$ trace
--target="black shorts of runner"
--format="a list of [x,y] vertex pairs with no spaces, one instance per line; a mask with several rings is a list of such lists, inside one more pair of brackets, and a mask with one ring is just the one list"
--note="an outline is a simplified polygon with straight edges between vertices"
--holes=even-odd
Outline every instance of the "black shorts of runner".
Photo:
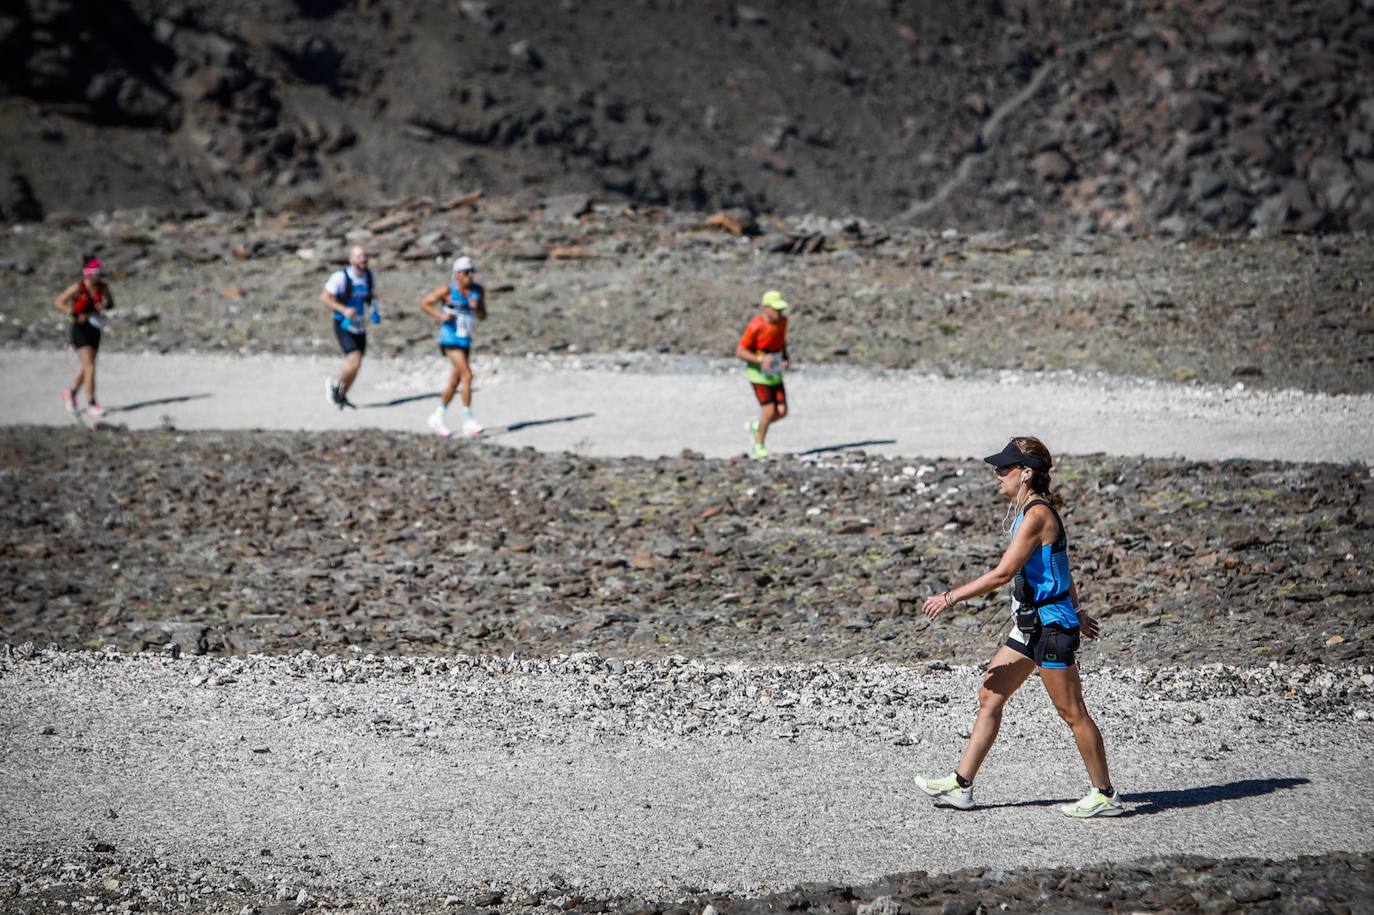
[[470,353],[470,344],[446,344],[440,343],[439,347],[441,354],[446,356],[451,351],[459,351],[466,355]]
[[772,404],[786,405],[786,399],[785,386],[781,383],[772,385],[753,383],[752,386],[757,399],[760,405],[765,406]]
[[98,351],[102,334],[100,330],[85,322],[73,322],[70,331],[70,342],[73,347],[79,349],[85,347],[90,347]]
[[344,330],[340,322],[334,322],[336,336],[343,353],[348,355],[356,351],[361,354],[365,354],[367,341],[365,334],[357,334]]
[[1023,643],[1010,636],[1004,644],[1034,661],[1037,666],[1049,669],[1064,669],[1074,665],[1076,651],[1080,643],[1080,633],[1078,628],[1066,629],[1055,624],[1047,624],[1039,627],[1034,632],[1027,635],[1027,643]]

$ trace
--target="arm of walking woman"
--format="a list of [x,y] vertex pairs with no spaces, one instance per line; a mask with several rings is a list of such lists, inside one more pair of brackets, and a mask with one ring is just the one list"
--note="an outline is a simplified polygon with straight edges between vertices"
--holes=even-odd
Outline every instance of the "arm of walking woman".
[[971,581],[929,598],[924,602],[923,611],[928,618],[932,620],[955,603],[987,593],[1007,584],[1025,564],[1039,543],[1046,520],[1037,513],[1026,517],[996,567]]

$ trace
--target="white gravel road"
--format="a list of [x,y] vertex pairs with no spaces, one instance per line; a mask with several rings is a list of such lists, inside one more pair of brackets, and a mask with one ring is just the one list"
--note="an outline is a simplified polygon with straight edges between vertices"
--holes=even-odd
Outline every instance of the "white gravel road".
[[562,660],[258,658],[219,660],[42,653],[35,660],[0,660],[0,855],[8,857],[108,843],[124,856],[150,855],[187,869],[214,863],[270,885],[400,887],[441,894],[476,886],[542,888],[554,872],[592,891],[657,893],[725,885],[738,892],[812,880],[851,880],[896,871],[1082,864],[1165,853],[1282,856],[1374,848],[1374,733],[1370,669],[1090,671],[1085,691],[1105,734],[1116,782],[1136,813],[1112,821],[1070,822],[1053,808],[1085,790],[1085,778],[1067,732],[1034,680],[1012,704],[999,745],[977,782],[978,809],[967,814],[935,809],[910,786],[911,775],[949,769],[973,710],[975,670],[834,664],[799,667],[724,667],[680,659],[624,663],[584,655]]
[[[1035,433],[1060,452],[1210,459],[1242,458],[1369,463],[1374,457],[1374,397],[1255,391],[1119,379],[1011,374],[960,379],[852,368],[808,367],[789,374],[787,385],[793,416],[776,427],[768,442],[777,455],[858,444],[875,453],[938,457],[980,457],[1012,434]],[[757,413],[739,367],[726,361],[639,355],[524,359],[477,356],[477,415],[489,428],[488,438],[513,445],[611,456],[676,454],[689,448],[713,458],[743,454],[748,443],[742,424]],[[306,357],[126,354],[111,346],[99,359],[99,391],[112,423],[147,429],[169,422],[182,429],[337,429],[371,427],[426,432],[425,419],[447,374],[440,360],[369,359],[351,397],[362,409],[340,413],[325,402],[324,377],[338,368],[338,360]],[[8,395],[0,405],[0,425],[70,423],[62,411],[57,391],[70,380],[76,362],[69,351],[0,349],[0,381]]]

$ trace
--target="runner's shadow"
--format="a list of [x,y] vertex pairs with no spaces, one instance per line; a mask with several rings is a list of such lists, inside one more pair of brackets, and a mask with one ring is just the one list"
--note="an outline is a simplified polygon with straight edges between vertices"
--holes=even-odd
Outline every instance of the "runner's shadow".
[[398,406],[418,401],[432,399],[436,398],[440,396],[440,392],[434,391],[426,393],[411,395],[390,400],[366,403],[358,405],[361,408],[386,408]]
[[214,396],[208,392],[203,394],[185,395],[162,398],[138,402],[120,406],[106,407],[106,414],[131,412],[145,408],[187,402],[202,399],[207,399]]
[[[1193,808],[1221,802],[1256,797],[1282,790],[1290,789],[1311,783],[1307,778],[1279,778],[1275,779],[1247,779],[1225,784],[1182,789],[1121,793],[1127,808],[1125,816],[1153,815],[1170,810]],[[1078,798],[1041,799],[992,804],[979,804],[975,809],[981,810],[1001,808],[1050,807],[1071,803]]]
[[847,450],[869,446],[897,444],[895,439],[873,439],[832,445],[820,446],[801,451],[795,452],[795,456],[802,456]]
[[1151,815],[1171,810],[1198,807],[1225,801],[1237,800],[1265,795],[1281,790],[1289,790],[1311,783],[1308,778],[1245,779],[1225,784],[1181,789],[1127,793],[1122,795],[1129,808],[1129,815]]
[[515,422],[511,424],[487,429],[483,437],[509,433],[537,426],[571,422],[593,417],[596,413],[586,413],[559,417]]

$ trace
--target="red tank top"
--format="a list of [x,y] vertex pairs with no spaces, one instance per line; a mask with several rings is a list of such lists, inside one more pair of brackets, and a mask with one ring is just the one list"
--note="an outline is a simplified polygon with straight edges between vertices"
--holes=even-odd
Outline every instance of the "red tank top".
[[103,302],[103,294],[98,284],[93,291],[83,280],[81,287],[72,306],[72,314],[77,315],[96,310],[95,306]]

